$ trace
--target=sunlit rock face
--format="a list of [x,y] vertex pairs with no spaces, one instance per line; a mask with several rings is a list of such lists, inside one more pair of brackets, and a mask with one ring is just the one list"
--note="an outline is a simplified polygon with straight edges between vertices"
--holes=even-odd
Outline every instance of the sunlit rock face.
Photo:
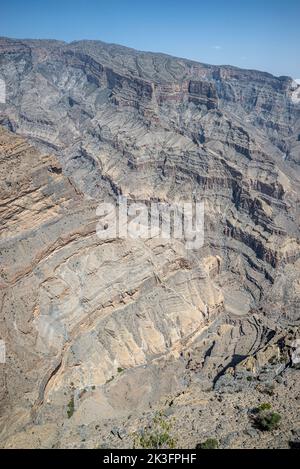
[[[287,326],[297,327],[299,320],[299,192],[300,119],[299,86],[289,77],[274,77],[266,73],[205,65],[160,54],[144,53],[118,46],[89,41],[67,44],[55,41],[21,41],[0,39],[0,77],[5,82],[6,102],[0,104],[0,190],[1,196],[0,263],[0,337],[6,345],[6,362],[0,365],[1,445],[8,447],[20,446],[47,447],[78,444],[75,435],[84,424],[89,447],[96,445],[95,424],[103,428],[104,422],[141,415],[150,406],[158,406],[166,397],[189,392],[191,386],[215,386],[226,370],[255,363],[255,372],[259,372],[257,353],[261,348],[277,350],[274,337],[281,341]],[[116,203],[120,196],[149,205],[156,202],[171,204],[191,201],[204,203],[204,244],[196,249],[188,249],[184,239],[140,238],[101,239],[97,236],[98,208],[103,202]],[[74,409],[69,419],[70,401]]]

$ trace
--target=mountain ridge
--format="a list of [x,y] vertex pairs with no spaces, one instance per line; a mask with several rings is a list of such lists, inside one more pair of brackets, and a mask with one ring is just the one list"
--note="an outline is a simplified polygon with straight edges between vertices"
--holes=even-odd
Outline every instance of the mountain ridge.
[[104,47],[114,48],[130,52],[141,55],[145,55],[160,56],[172,59],[200,65],[207,67],[225,68],[248,72],[258,73],[281,80],[294,80],[294,78],[289,75],[275,75],[264,70],[255,69],[251,69],[228,64],[214,64],[202,62],[198,60],[191,59],[157,51],[150,51],[140,50],[133,47],[123,45],[116,43],[110,43],[102,40],[84,39],[68,41],[52,39],[12,38],[13,37],[0,36],[0,41],[19,42],[23,44],[30,44],[32,45],[45,44],[61,45],[68,46],[89,44],[94,46],[100,45]]
[[[300,106],[293,81],[255,72],[207,66],[155,54],[137,54],[111,46],[80,43],[62,46],[37,41],[33,48],[27,44],[0,40],[0,76],[6,81],[6,103],[0,105],[0,183],[2,227],[0,233],[0,333],[6,344],[6,364],[0,364],[0,442],[3,447],[98,447],[99,443],[113,447],[133,447],[136,436],[152,425],[157,412],[163,410],[166,420],[178,416],[175,432],[180,446],[194,448],[201,438],[218,437],[224,447],[253,447],[251,411],[266,395],[284,416],[282,431],[270,435],[254,433],[259,447],[287,446],[297,422],[299,387],[298,371],[293,362],[294,342],[299,334],[300,262],[299,204],[300,196]],[[97,231],[99,203],[117,204],[120,195],[132,201],[173,203],[199,201],[205,203],[204,244],[200,249],[187,249],[184,239],[165,239],[153,236],[148,239],[99,239]],[[223,401],[228,408],[227,417],[222,416]],[[233,437],[232,422],[236,422],[236,433]]]

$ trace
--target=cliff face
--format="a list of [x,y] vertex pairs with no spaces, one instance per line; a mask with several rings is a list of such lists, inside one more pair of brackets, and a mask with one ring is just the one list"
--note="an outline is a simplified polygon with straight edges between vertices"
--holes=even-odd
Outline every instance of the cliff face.
[[[88,445],[93,446],[95,425],[142,411],[167,396],[182,392],[195,382],[215,385],[236,356],[251,357],[279,331],[299,323],[299,268],[300,120],[299,87],[288,77],[277,78],[265,73],[205,65],[159,54],[143,53],[118,46],[89,41],[67,44],[54,41],[19,41],[0,38],[0,77],[5,80],[7,92],[6,104],[0,104],[1,277],[1,310],[0,337],[6,343],[6,363],[1,365],[1,443],[7,446],[53,446],[60,440],[72,446],[72,432],[86,426]],[[205,228],[204,247],[187,251],[184,241],[157,239],[99,239],[96,233],[98,218],[96,211],[101,202],[114,202],[119,195],[146,202],[204,201],[205,207]],[[71,401],[75,411],[69,420],[66,412]]]

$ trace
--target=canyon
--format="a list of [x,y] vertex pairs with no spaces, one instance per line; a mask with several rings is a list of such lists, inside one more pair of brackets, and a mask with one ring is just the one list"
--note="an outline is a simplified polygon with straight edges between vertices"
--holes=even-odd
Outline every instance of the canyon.
[[[6,347],[6,363],[0,363],[0,446],[7,448],[60,448],[133,447],[136,435],[150,425],[158,411],[173,421],[178,447],[194,447],[202,439],[216,436],[224,447],[286,447],[296,433],[300,438],[299,405],[300,399],[299,372],[295,359],[299,334],[300,263],[299,222],[300,174],[300,86],[291,78],[227,66],[213,66],[156,53],[143,52],[97,41],[65,42],[45,40],[16,40],[0,37],[0,78],[6,83],[6,103],[0,103],[0,192],[1,196],[0,259],[0,337]],[[200,249],[187,249],[184,240],[153,237],[146,239],[98,238],[98,207],[105,203],[117,204],[120,196],[135,202],[171,204],[198,200],[204,203],[204,243]],[[248,411],[268,398],[283,416],[281,432],[259,435],[251,426]]]

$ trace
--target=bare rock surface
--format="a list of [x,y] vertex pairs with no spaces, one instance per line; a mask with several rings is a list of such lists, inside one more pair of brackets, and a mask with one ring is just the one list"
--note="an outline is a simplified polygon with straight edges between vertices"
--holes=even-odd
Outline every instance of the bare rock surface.
[[[299,372],[293,361],[298,336],[300,286],[299,282],[300,108],[298,97],[300,87],[292,79],[226,66],[218,67],[93,41],[84,41],[68,44],[56,41],[9,40],[0,38],[0,77],[6,81],[6,104],[0,104],[0,259],[0,337],[6,345],[6,362],[0,365],[0,444],[4,447],[132,447],[160,411],[171,422],[178,447],[194,447],[207,437],[217,438],[222,447],[287,447],[299,424]],[[98,238],[97,231],[99,203],[116,202],[121,195],[135,201],[173,203],[192,200],[204,202],[205,216],[204,245],[199,249],[187,249],[184,240],[153,237],[146,239]],[[282,416],[282,430],[263,434],[253,426],[252,410],[267,399]]]

